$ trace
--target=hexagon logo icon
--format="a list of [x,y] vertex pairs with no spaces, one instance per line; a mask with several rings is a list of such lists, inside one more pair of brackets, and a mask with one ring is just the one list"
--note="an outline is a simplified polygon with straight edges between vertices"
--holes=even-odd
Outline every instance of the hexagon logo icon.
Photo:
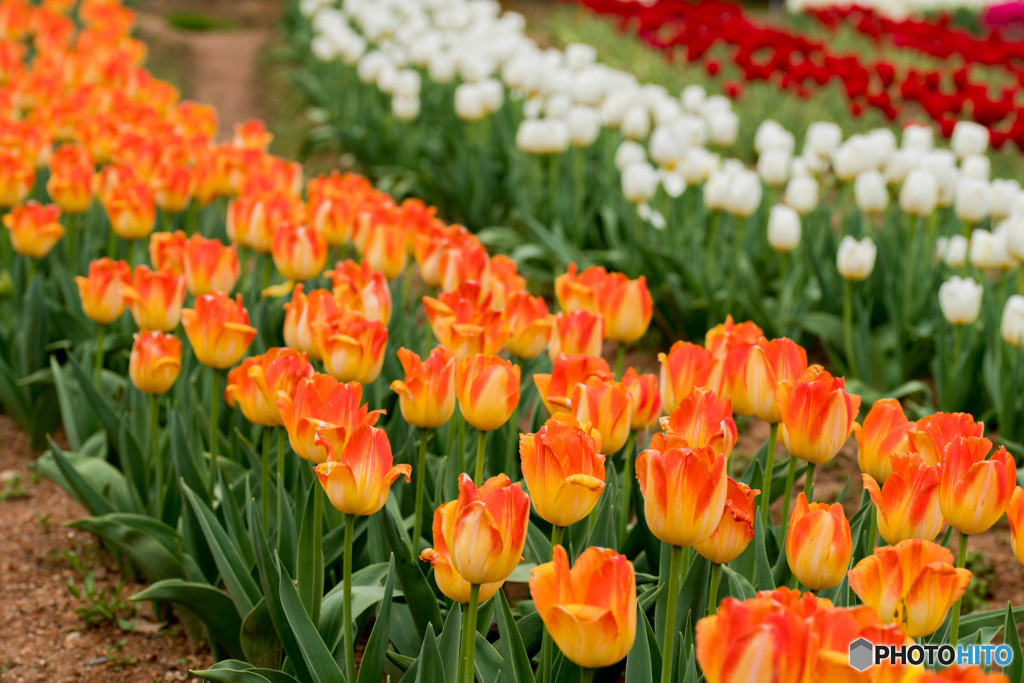
[[850,643],[849,650],[849,663],[851,667],[860,672],[864,671],[871,667],[874,663],[872,654],[874,649],[872,643],[862,637]]

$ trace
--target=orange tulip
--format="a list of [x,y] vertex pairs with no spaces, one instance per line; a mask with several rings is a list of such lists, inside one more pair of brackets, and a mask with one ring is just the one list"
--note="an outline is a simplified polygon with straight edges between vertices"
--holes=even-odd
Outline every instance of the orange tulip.
[[455,291],[442,293],[438,298],[422,297],[427,319],[435,336],[441,343],[454,351],[459,358],[478,353],[497,354],[511,334],[506,330],[501,312],[490,309],[490,298],[476,282],[471,282]]
[[982,437],[984,430],[984,423],[975,421],[972,415],[965,413],[936,413],[919,420],[913,424],[907,435],[912,450],[921,454],[927,464],[935,465],[940,463],[948,445],[957,437]]
[[542,402],[550,414],[558,412],[571,412],[569,406],[572,392],[576,384],[586,382],[591,376],[606,382],[614,379],[607,362],[602,357],[577,354],[568,355],[562,353],[554,362],[551,374],[535,373],[532,377]]
[[440,276],[440,285],[443,291],[454,291],[462,284],[469,281],[477,282],[486,289],[489,285],[489,273],[490,259],[485,248],[477,241],[467,241],[461,243],[453,244],[441,250],[438,265]]
[[422,361],[416,353],[406,348],[400,348],[397,353],[405,374],[405,380],[394,380],[389,387],[399,395],[399,406],[404,420],[415,427],[424,428],[436,428],[448,422],[454,412],[455,402],[454,382],[455,362],[454,352],[443,346],[438,346],[431,352],[426,361]]
[[176,327],[181,317],[185,294],[185,277],[165,271],[153,271],[144,265],[137,265],[134,270],[130,283],[123,286],[123,292],[137,326],[143,330],[156,330],[168,332]]
[[328,455],[327,461],[316,465],[315,471],[321,485],[335,508],[345,514],[364,516],[374,514],[384,506],[392,483],[400,476],[405,476],[407,482],[411,481],[411,466],[407,464],[394,465],[390,443],[386,431],[370,426],[362,426],[349,435],[344,427],[321,427],[316,434],[316,443],[324,448]]
[[653,303],[644,275],[632,281],[621,273],[610,273],[598,294],[598,304],[605,323],[605,335],[608,340],[625,344],[630,344],[641,338],[647,332],[653,313]]
[[[349,436],[362,426],[373,426],[384,411],[378,410],[370,411],[365,404],[361,405],[362,387],[358,382],[341,383],[328,375],[316,373],[309,378],[300,379],[292,395],[283,391],[278,393],[276,401],[293,450],[302,458],[315,464],[327,462],[328,452],[324,446],[316,441],[317,430],[324,428],[343,428]],[[340,432],[334,432],[332,437],[337,445]]]
[[366,321],[360,314],[353,311],[344,311],[319,324],[314,324],[313,334],[315,343],[327,371],[341,381],[355,381],[365,384],[373,382],[379,374],[383,365],[388,335],[387,327],[381,322]]
[[857,672],[849,665],[850,645],[859,638],[864,638],[873,644],[894,646],[912,644],[913,640],[909,638],[895,625],[884,625],[875,612],[865,604],[856,607],[821,609],[810,615],[812,656],[817,660],[810,671],[808,680],[889,683],[904,681],[917,667],[904,664],[891,664],[886,661],[862,673]]
[[622,383],[592,377],[585,382],[575,384],[567,406],[580,423],[591,423],[601,434],[601,452],[610,456],[622,449],[628,438],[631,426],[632,410],[632,398],[630,392]]
[[87,150],[79,145],[67,144],[60,146],[54,154],[50,162],[50,174],[47,184],[47,192],[52,201],[60,207],[65,214],[81,214],[88,210],[93,198],[92,181],[94,170],[93,162]]
[[407,235],[405,230],[398,225],[383,224],[371,225],[365,230],[363,239],[356,242],[356,246],[364,261],[368,263],[373,269],[384,273],[388,279],[393,279],[399,276],[406,266],[408,255],[406,248]]
[[840,504],[808,503],[805,495],[800,493],[790,517],[786,539],[786,554],[791,571],[803,585],[812,590],[824,590],[838,585],[846,574],[852,552],[851,529]]
[[125,310],[124,286],[131,280],[131,269],[125,261],[115,261],[104,257],[90,262],[88,277],[77,276],[74,278],[79,291],[84,314],[91,320],[102,325],[109,324],[118,318]]
[[754,414],[753,406],[747,392],[747,363],[753,348],[764,335],[761,329],[752,322],[735,323],[730,314],[724,323],[717,326],[708,331],[705,336],[705,347],[716,360],[710,384],[716,385],[721,377],[721,393],[729,397],[732,402],[733,410],[736,414],[746,416]]
[[562,353],[571,354],[600,355],[604,336],[604,321],[598,314],[580,310],[566,314],[560,313],[554,317],[553,329],[548,349],[549,356],[553,361]]
[[969,570],[954,568],[952,552],[937,544],[923,539],[909,539],[892,546],[877,547],[873,554],[860,561],[848,574],[849,586],[865,604],[871,607],[884,624],[896,623],[908,637],[918,638],[930,635],[940,627],[954,602],[959,599],[971,581],[972,574]]
[[499,254],[490,259],[490,274],[488,280],[488,290],[494,300],[494,308],[501,310],[507,309],[509,299],[516,294],[526,290],[526,280],[518,272],[518,266],[514,260],[502,254]]
[[710,390],[698,388],[687,397],[671,415],[661,418],[661,428],[669,434],[680,437],[689,448],[699,448],[710,447],[715,453],[728,458],[737,442],[738,434],[732,415],[730,400],[726,397],[720,398]]
[[257,330],[249,325],[249,315],[243,305],[240,293],[234,301],[224,293],[218,292],[197,297],[193,308],[181,311],[182,324],[198,360],[205,365],[218,369],[224,369],[233,365],[243,356],[257,334]]
[[521,369],[518,365],[493,355],[475,354],[458,360],[455,367],[455,389],[461,413],[469,424],[481,431],[492,431],[498,429],[508,421],[519,402],[520,394]]
[[661,353],[657,356],[661,365],[659,383],[664,411],[670,414],[675,411],[681,401],[685,398],[697,387],[706,387],[717,393],[721,393],[721,376],[713,375],[714,359],[711,353],[699,345],[688,342],[678,341],[671,346],[668,354]]
[[294,288],[291,301],[283,305],[286,312],[283,330],[283,335],[287,346],[305,352],[311,359],[320,360],[321,354],[316,342],[314,330],[320,325],[326,324],[329,319],[344,312],[329,291],[321,289],[315,290],[306,295],[302,284],[297,284]]
[[727,498],[727,459],[708,448],[691,449],[683,447],[671,449],[663,452],[650,449],[641,452],[636,459],[635,469],[644,500],[644,515],[651,532],[660,540],[673,546],[691,546],[710,538],[721,522]]
[[157,163],[150,178],[150,185],[154,192],[154,199],[156,204],[162,211],[172,214],[180,213],[186,209],[191,199],[194,178],[194,174],[191,166],[168,158]]
[[658,376],[653,374],[638,374],[634,367],[629,367],[623,375],[622,383],[632,397],[631,430],[636,431],[647,429],[657,423],[661,413],[661,397],[658,390]]
[[274,233],[272,251],[273,261],[279,272],[287,279],[293,281],[305,281],[318,276],[324,269],[327,257],[327,242],[322,233],[311,227],[286,223],[279,226]]
[[520,562],[525,541],[529,518],[530,499],[518,484],[514,484],[503,474],[492,477],[477,489],[469,475],[461,474],[459,480],[459,494],[457,500],[440,507],[441,520],[440,529],[445,545],[449,551],[452,567],[471,584],[483,584],[505,581]]
[[858,463],[862,472],[869,474],[880,484],[884,483],[892,470],[891,458],[894,454],[906,452],[910,447],[908,435],[914,425],[908,421],[899,402],[895,399],[883,399],[874,403],[867,415],[862,426],[854,424],[854,432],[858,446]]
[[182,231],[171,232],[156,232],[151,235],[148,248],[151,262],[154,269],[160,271],[167,271],[177,274],[185,274],[184,258],[186,243],[186,234]]
[[963,534],[971,535],[983,532],[992,527],[1004,513],[1012,495],[1016,484],[1016,468],[1013,458],[1002,446],[986,460],[993,444],[985,437],[962,437],[956,436],[947,446],[940,465],[939,492],[939,503],[944,517],[951,526]]
[[442,283],[441,260],[444,251],[448,248],[469,241],[476,241],[475,237],[465,228],[459,225],[447,226],[439,226],[435,225],[426,229],[422,232],[415,234],[413,241],[413,251],[419,270],[421,278],[428,287],[439,287]]
[[595,669],[613,665],[627,656],[634,642],[636,630],[636,581],[632,564],[625,556],[606,548],[589,547],[579,556],[570,570],[566,550],[560,545],[553,548],[553,559],[532,569],[529,584],[531,596],[547,631],[566,658],[581,667]]
[[532,359],[539,355],[550,342],[555,317],[549,313],[543,297],[534,297],[524,290],[508,297],[504,311],[504,322],[510,336],[505,342],[504,347],[509,353],[521,359]]
[[257,119],[250,119],[243,122],[235,124],[232,145],[238,148],[261,150],[265,151],[273,139],[273,135],[267,131],[264,123]]
[[[434,547],[423,550],[420,555],[421,561],[430,562],[434,571],[434,580],[443,594],[452,600],[464,604],[469,604],[471,595],[471,584],[455,570],[451,562],[450,552],[444,534],[445,520],[451,516],[457,501],[451,501],[440,506],[435,510],[432,527],[433,531]],[[504,580],[480,584],[478,601],[483,602],[493,597],[503,584]]]
[[277,226],[287,223],[297,225],[303,222],[305,215],[305,209],[300,199],[294,195],[283,193],[274,194],[244,194],[229,202],[226,223],[228,239],[242,247],[250,248],[260,253],[272,254],[274,235]]
[[939,504],[939,467],[927,465],[920,455],[912,453],[896,453],[891,456],[891,473],[881,486],[869,473],[862,474],[863,484],[878,511],[878,530],[887,543],[894,545],[904,540],[915,539],[934,540],[945,524]]
[[60,209],[55,205],[44,206],[34,201],[30,201],[14,207],[10,212],[3,216],[3,223],[8,229],[12,248],[19,254],[29,258],[38,259],[47,255],[65,234],[65,228],[59,223]]
[[183,258],[184,272],[189,293],[196,297],[215,292],[231,293],[240,277],[240,267],[236,245],[226,246],[216,239],[208,239],[196,233],[188,239],[183,250]]
[[1011,683],[1010,679],[1003,673],[987,672],[979,665],[970,666],[952,666],[940,671],[931,671],[923,670],[909,680],[913,683]]
[[35,181],[35,170],[32,162],[15,151],[5,148],[0,148],[0,208],[11,208],[21,203],[30,193]]
[[764,421],[775,424],[782,421],[776,396],[776,389],[778,382],[786,380],[796,380],[806,371],[808,364],[805,350],[787,337],[769,341],[763,337],[750,349],[745,375],[746,393],[753,409],[753,414]]
[[361,312],[367,320],[388,323],[391,317],[392,307],[392,299],[387,280],[382,273],[371,269],[368,263],[357,264],[351,260],[347,260],[326,273],[331,279],[333,296],[343,307]]
[[157,395],[167,392],[176,380],[180,372],[182,347],[180,340],[173,335],[155,331],[143,331],[135,335],[130,357],[129,376],[133,385],[141,392]]
[[1024,491],[1018,486],[1014,489],[1006,509],[1006,514],[1011,532],[1011,547],[1015,556],[1021,564],[1024,564]]
[[110,226],[116,235],[122,239],[131,241],[145,238],[152,232],[156,219],[155,195],[141,179],[122,179],[114,185],[106,195],[100,195],[109,218]]
[[754,537],[755,498],[761,492],[728,477],[725,507],[721,520],[712,535],[705,540],[695,544],[696,551],[711,562],[724,565],[740,556]]
[[232,409],[237,405],[247,420],[254,424],[265,426],[283,426],[284,422],[277,404],[278,391],[292,395],[300,381],[313,375],[314,371],[305,354],[288,348],[271,348],[263,355],[246,358],[243,362],[229,371],[224,396],[225,401]]
[[833,377],[818,365],[810,367],[797,381],[781,381],[776,389],[782,422],[779,438],[792,455],[814,464],[821,464],[832,459],[843,445],[852,431],[855,418],[859,410],[860,396],[845,393],[843,379]]
[[585,518],[595,507],[605,486],[604,455],[600,454],[601,442],[600,433],[586,425],[582,425],[570,414],[558,414],[550,418],[536,434],[520,434],[519,443],[523,477],[538,515],[553,525],[567,527]]

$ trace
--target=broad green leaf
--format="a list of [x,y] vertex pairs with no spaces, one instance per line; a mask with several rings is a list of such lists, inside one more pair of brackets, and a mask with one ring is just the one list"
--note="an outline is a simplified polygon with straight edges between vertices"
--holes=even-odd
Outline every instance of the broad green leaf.
[[222,591],[210,585],[190,582],[179,579],[165,579],[149,586],[139,593],[132,596],[130,600],[137,601],[149,600],[175,603],[186,607],[202,620],[209,630],[231,657],[242,657],[243,653],[239,638],[242,623],[229,596]]
[[160,521],[148,516],[131,513],[112,513],[70,522],[66,525],[93,533],[119,548],[138,568],[147,581],[153,583],[163,579],[184,578],[185,572],[181,559],[182,551],[177,532]]
[[[646,615],[637,605],[637,630],[633,645],[627,657],[625,676],[625,683],[652,683],[655,679],[655,657],[649,645],[648,635],[649,627]],[[660,666],[658,667],[660,675]]]
[[[439,649],[443,662],[458,662],[460,652],[461,642],[462,607],[460,603],[454,603],[448,613],[439,641]],[[457,666],[449,665],[445,671],[445,683],[456,683],[457,673]]]
[[384,512],[385,529],[388,543],[394,556],[398,578],[407,603],[410,609],[421,637],[425,634],[430,624],[442,624],[443,622],[437,600],[422,570],[419,558],[413,558],[410,548],[400,532],[398,521],[394,517],[394,513],[389,509]]
[[376,615],[376,620],[363,653],[356,683],[376,683],[382,679],[386,659],[391,608],[394,589],[395,571],[394,556],[390,561],[382,599]]
[[1015,621],[1012,605],[1008,602],[1004,620],[1002,641],[1012,649],[1013,653],[1013,658],[1010,664],[1003,669],[1002,673],[1006,675],[1010,681],[1020,681],[1024,672],[1024,655],[1022,655],[1022,649],[1016,619]]
[[224,660],[213,665],[209,670],[190,670],[191,673],[205,680],[213,681],[217,683],[299,683],[294,677],[281,671],[255,667],[249,663],[235,660]]
[[499,589],[493,600],[496,604],[502,656],[506,664],[505,676],[506,680],[516,683],[533,683],[535,679],[529,658],[521,635],[510,609],[503,591]]
[[278,557],[277,567],[281,577],[279,584],[281,606],[289,625],[293,631],[301,653],[312,680],[316,683],[333,683],[344,679],[342,672],[302,605],[295,587]]
[[62,451],[51,441],[49,451],[34,462],[38,472],[55,482],[82,503],[91,514],[100,515],[118,511],[130,511],[134,509],[123,474],[103,459]]

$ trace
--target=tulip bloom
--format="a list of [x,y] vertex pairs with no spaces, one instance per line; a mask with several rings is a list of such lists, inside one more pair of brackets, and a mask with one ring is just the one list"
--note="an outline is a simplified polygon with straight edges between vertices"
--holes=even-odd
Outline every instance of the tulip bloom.
[[780,436],[782,442],[792,455],[815,465],[824,463],[834,458],[851,433],[860,404],[860,396],[845,393],[843,379],[833,377],[819,366],[810,367],[798,380],[780,382],[776,390],[782,421]]
[[638,374],[634,367],[629,367],[622,376],[622,383],[632,397],[631,427],[633,431],[648,429],[658,422],[661,412],[661,397],[658,390],[658,376],[653,374]]
[[1006,509],[1006,514],[1011,532],[1011,547],[1015,556],[1021,564],[1024,564],[1024,522],[1024,490],[1018,485],[1014,490]]
[[905,416],[901,404],[895,399],[883,399],[876,402],[866,416],[863,426],[854,424],[854,432],[858,447],[858,463],[862,472],[868,474],[880,484],[884,483],[892,470],[891,457],[896,453],[903,453],[910,449],[908,434],[914,426]]
[[[451,562],[450,552],[443,531],[443,525],[452,512],[458,501],[451,501],[440,506],[435,510],[432,529],[433,533],[434,547],[425,549],[420,553],[420,560],[431,563],[434,571],[434,580],[443,594],[453,601],[466,605],[470,602],[471,584],[455,570]],[[503,584],[504,580],[480,584],[478,600],[482,602],[492,598]]]
[[600,452],[601,438],[599,432],[586,425],[582,425],[570,415],[562,413],[550,418],[536,434],[520,434],[519,443],[523,477],[538,515],[555,526],[566,527],[585,518],[595,507],[605,486],[604,456]]
[[185,244],[182,255],[184,275],[189,293],[196,297],[215,292],[231,293],[240,277],[240,266],[236,245],[226,246],[216,239],[208,239],[196,233],[190,237]]
[[764,335],[761,329],[751,321],[735,324],[730,314],[724,323],[717,326],[708,331],[705,336],[705,347],[713,356],[715,364],[709,384],[716,387],[721,381],[721,393],[730,398],[735,413],[739,415],[754,415],[753,406],[747,394],[747,362],[753,348]]
[[297,284],[293,290],[292,301],[283,305],[286,312],[283,331],[285,342],[289,347],[305,352],[311,359],[320,360],[322,355],[316,339],[315,331],[330,320],[344,313],[344,309],[335,301],[331,292],[321,289],[311,291],[308,295],[304,294],[302,284]]
[[437,346],[423,362],[416,353],[406,348],[399,349],[397,353],[405,374],[405,380],[394,380],[389,387],[399,395],[399,406],[404,420],[413,426],[425,429],[438,427],[448,422],[454,412],[455,402],[454,382],[455,378],[455,353],[443,346]]
[[326,273],[332,280],[332,292],[335,299],[342,307],[358,311],[369,321],[379,321],[387,324],[391,318],[392,300],[387,280],[382,273],[371,269],[368,263],[357,264],[351,260],[347,260]]
[[137,265],[134,270],[130,283],[123,286],[123,292],[137,326],[143,330],[157,330],[168,332],[175,328],[181,318],[185,295],[185,277],[165,271],[153,271],[144,265]]
[[175,274],[185,274],[184,254],[187,240],[184,231],[171,232],[156,232],[151,235],[148,248],[151,263],[155,270],[169,271]]
[[711,562],[718,564],[725,564],[735,559],[743,552],[754,537],[755,498],[761,491],[727,477],[727,493],[724,511],[718,526],[709,538],[695,544],[696,551]]
[[543,297],[532,297],[526,290],[511,295],[507,300],[504,311],[504,321],[510,337],[505,341],[504,347],[509,353],[521,359],[530,359],[539,355],[550,342],[555,318],[549,313]]
[[406,232],[402,227],[396,225],[378,224],[369,227],[362,231],[362,239],[356,240],[356,246],[364,261],[368,263],[373,269],[384,273],[389,280],[398,277],[405,268],[408,257],[406,246],[407,237]]
[[[325,447],[316,441],[316,430],[323,428],[344,428],[346,434],[351,435],[362,426],[373,426],[384,411],[380,410],[369,411],[365,404],[361,405],[362,387],[358,382],[341,383],[329,375],[315,374],[311,377],[299,380],[293,394],[278,392],[276,401],[293,450],[302,458],[315,464],[326,462],[328,455]],[[332,434],[333,443],[337,446],[339,431]]]
[[946,448],[940,467],[939,490],[939,502],[942,513],[947,522],[960,533],[970,535],[983,532],[992,527],[1004,513],[1016,485],[1016,467],[1012,457],[1002,446],[986,460],[993,444],[984,437],[955,437]]
[[720,398],[712,391],[705,389],[696,389],[687,397],[671,415],[661,418],[661,428],[668,434],[680,437],[689,448],[699,448],[710,447],[714,452],[727,458],[730,456],[738,437],[736,425],[732,417],[731,402],[727,397]]
[[504,324],[502,313],[491,309],[489,296],[481,289],[478,283],[471,282],[455,291],[442,293],[438,298],[422,297],[427,318],[435,337],[444,345],[455,351],[459,358],[476,353],[498,354],[509,335]]
[[78,288],[84,313],[91,320],[102,325],[110,324],[122,314],[125,308],[124,285],[130,281],[132,271],[125,261],[115,261],[104,257],[90,262],[88,277],[76,276],[74,280]]
[[234,301],[222,292],[200,296],[195,300],[194,308],[181,311],[182,324],[198,360],[205,365],[218,369],[224,369],[233,365],[242,357],[257,334],[257,330],[249,325],[249,315],[242,303],[242,299],[239,293]]
[[555,283],[555,293],[564,312],[587,311],[599,314],[603,320],[607,340],[628,344],[634,342],[643,336],[649,326],[653,312],[652,298],[648,290],[645,277],[632,280],[621,273],[610,273],[600,267],[590,267],[577,275],[577,265],[571,262],[566,273],[557,277]]
[[559,545],[553,549],[553,560],[531,569],[530,593],[547,631],[566,658],[581,667],[595,669],[613,665],[626,657],[632,647],[636,630],[636,583],[632,563],[624,556],[609,549],[589,547],[579,556],[570,570],[566,549]]
[[86,149],[78,145],[64,144],[53,155],[50,162],[50,175],[47,181],[47,193],[53,202],[59,206],[64,213],[74,215],[86,213],[93,200],[92,181],[94,170],[93,162]]
[[459,479],[459,494],[456,500],[439,508],[441,518],[440,531],[450,555],[452,567],[470,584],[478,585],[505,581],[520,562],[525,541],[529,518],[529,499],[518,484],[513,484],[504,473],[489,479],[478,489],[468,475],[462,474]]
[[61,210],[55,205],[44,206],[33,200],[24,204],[16,206],[3,217],[3,224],[8,228],[11,244],[15,252],[29,258],[38,259],[47,255],[65,234],[65,229],[58,221]]
[[180,372],[182,347],[181,342],[176,336],[156,331],[144,331],[135,335],[130,357],[129,376],[133,385],[141,392],[156,395],[167,392],[176,380]]
[[708,448],[693,449],[682,447],[662,452],[650,449],[641,452],[636,459],[635,469],[644,501],[644,515],[651,532],[660,540],[671,545],[683,547],[697,544],[710,538],[721,522],[727,498],[727,459]]
[[191,199],[194,181],[194,172],[191,166],[169,159],[164,159],[155,166],[149,182],[154,191],[154,199],[157,206],[164,212],[174,214],[180,213],[186,209]]
[[935,465],[940,463],[948,445],[957,437],[983,437],[984,423],[975,421],[972,415],[965,413],[936,413],[915,422],[907,434],[912,450],[921,454],[927,464]]
[[0,208],[11,208],[22,202],[31,192],[35,179],[35,170],[32,162],[14,150],[2,149],[0,153]]
[[548,349],[549,356],[553,361],[562,353],[571,354],[600,355],[604,336],[604,320],[597,314],[582,310],[555,316],[552,333]]
[[915,539],[934,540],[945,524],[939,504],[939,467],[927,465],[920,455],[912,453],[898,453],[891,456],[891,473],[881,485],[869,473],[862,474],[863,484],[878,511],[878,530],[887,543],[894,545],[904,540]]
[[805,372],[808,366],[806,351],[790,339],[784,338],[769,340],[762,338],[750,349],[746,367],[745,382],[747,396],[753,409],[753,414],[764,421],[774,424],[781,422],[781,415],[776,396],[776,387],[780,381],[795,380]]
[[584,383],[576,383],[569,400],[569,406],[579,423],[591,423],[601,434],[601,452],[609,456],[621,450],[629,436],[631,426],[632,408],[632,398],[628,390],[622,383],[592,377]]
[[122,239],[131,241],[143,239],[152,232],[156,219],[155,195],[142,180],[136,179],[122,178],[101,198],[109,218],[110,226],[116,235]]
[[379,375],[383,364],[388,335],[387,327],[381,322],[370,322],[354,311],[346,311],[333,317],[327,322],[314,325],[314,338],[316,346],[328,372],[341,381],[355,381],[365,384],[371,383]]
[[841,505],[837,503],[830,506],[824,503],[808,503],[805,495],[800,492],[789,520],[786,541],[786,554],[791,571],[803,585],[812,590],[823,590],[838,585],[846,574],[852,552],[851,530]]
[[461,413],[469,424],[483,432],[496,430],[508,421],[519,402],[520,394],[521,369],[518,365],[493,355],[475,354],[458,360],[455,367],[455,389]]
[[286,223],[276,229],[273,236],[272,257],[277,270],[287,279],[293,281],[306,281],[319,275],[324,269],[327,257],[327,242],[322,233],[314,228],[302,225],[294,225]]
[[485,248],[478,242],[474,241],[453,245],[441,250],[438,262],[438,267],[440,275],[440,285],[443,291],[454,291],[465,282],[474,281],[479,283],[486,288],[490,285],[490,259]]
[[535,373],[532,377],[542,402],[550,414],[558,412],[571,412],[569,407],[571,394],[576,384],[585,382],[592,377],[604,381],[609,381],[614,379],[607,362],[602,357],[577,354],[569,355],[561,354],[554,362],[551,374]]
[[712,354],[701,346],[689,342],[677,341],[672,345],[668,354],[661,353],[657,356],[661,365],[659,383],[664,411],[670,414],[676,410],[682,400],[688,396],[696,387],[706,387],[717,393],[721,392],[721,376],[712,376],[715,363]]
[[300,380],[313,376],[314,371],[305,354],[288,348],[272,348],[262,355],[248,358],[229,372],[224,397],[226,403],[233,408],[237,405],[250,423],[265,426],[283,426],[284,422],[277,404],[278,392],[284,392],[289,396],[293,394]]
[[316,465],[315,471],[320,483],[334,507],[344,514],[364,516],[374,514],[384,506],[392,483],[400,476],[405,476],[407,482],[411,481],[411,466],[407,464],[394,465],[390,443],[386,431],[370,426],[362,426],[349,436],[344,427],[321,427],[316,434],[316,443],[327,451],[327,461]]

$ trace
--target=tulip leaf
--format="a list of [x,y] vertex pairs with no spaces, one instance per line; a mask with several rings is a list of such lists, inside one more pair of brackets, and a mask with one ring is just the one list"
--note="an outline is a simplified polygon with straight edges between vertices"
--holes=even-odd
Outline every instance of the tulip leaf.
[[299,683],[294,677],[284,672],[265,668],[258,668],[249,663],[236,660],[223,660],[213,665],[209,670],[191,670],[192,674],[206,680],[218,683]]
[[403,676],[403,681],[407,676],[415,683],[434,683],[447,680],[446,669],[457,666],[458,659],[446,662],[442,660],[437,641],[432,624],[428,624],[427,632],[422,642],[419,654]]
[[755,573],[757,581],[757,585],[760,590],[772,590],[776,587],[772,572],[772,568],[768,560],[764,530],[760,517],[761,513],[760,507],[755,512],[754,528],[755,534],[754,541],[755,555]]
[[513,617],[503,590],[499,589],[493,600],[496,604],[502,656],[505,663],[505,679],[516,683],[533,682],[534,678],[532,667],[520,632]]
[[[460,603],[454,603],[448,613],[439,641],[439,648],[443,662],[455,663],[459,660],[461,641],[462,607]],[[457,667],[450,664],[446,668],[445,683],[456,683],[457,675]]]
[[[114,468],[105,462],[71,453],[66,454],[50,439],[50,453],[41,457],[37,462],[41,473],[55,482],[70,493],[93,515],[99,516],[116,512],[110,502],[119,500],[126,504],[129,500],[127,486],[122,475]],[[119,495],[113,494],[115,489],[120,491]],[[100,470],[94,474],[89,470]]]
[[395,569],[394,556],[390,560],[382,599],[378,608],[375,622],[364,651],[356,683],[375,683],[381,680],[384,672],[388,640],[388,633],[390,622],[390,614],[394,589]]
[[739,600],[743,600],[755,597],[757,592],[753,585],[745,578],[732,569],[727,565],[721,565],[722,569],[729,581],[731,595]]
[[538,612],[532,611],[528,614],[520,618],[517,623],[517,628],[527,652],[536,650],[540,645],[542,638],[544,627],[543,622]]
[[239,639],[242,623],[229,596],[221,590],[207,584],[195,583],[177,579],[164,579],[153,584],[131,597],[131,601],[142,601],[147,600],[176,603],[185,606],[201,619],[211,633],[231,657],[242,657],[243,652]]
[[[324,563],[322,547],[323,531],[322,497],[321,484],[315,480],[307,496],[301,522],[297,549],[298,553],[296,565],[298,585],[302,602],[309,614],[319,621],[319,617],[324,589]],[[315,549],[320,553],[315,555]]]
[[[537,564],[541,564],[550,561],[551,557],[551,545],[549,539],[549,535],[544,534],[534,522],[530,520],[527,530],[524,552],[527,561]],[[570,528],[569,533],[572,532]]]
[[262,598],[243,619],[239,638],[241,647],[246,660],[260,666],[277,667],[281,661],[282,647],[273,626],[266,598]]
[[317,683],[331,683],[344,679],[341,669],[328,649],[302,604],[295,586],[278,556],[275,560],[281,578],[279,585],[281,606],[288,623],[295,635],[301,654],[313,681]]
[[646,615],[638,603],[637,608],[637,622],[638,626],[633,644],[627,658],[625,673],[625,683],[652,683],[655,679],[655,669],[660,669],[660,653],[658,653],[659,665],[655,665],[655,654],[649,645],[648,632],[650,628]]
[[1012,606],[1012,604],[1008,602],[1004,620],[1002,641],[1013,650],[1013,657],[1011,663],[1001,672],[1008,677],[1010,681],[1020,681],[1024,672],[1024,656]]
[[154,583],[162,579],[183,578],[185,573],[181,558],[180,537],[175,530],[158,520],[149,516],[131,513],[111,513],[106,515],[68,522],[67,526],[92,533],[104,539],[117,547],[136,565],[147,582]]
[[388,544],[393,554],[400,585],[421,637],[425,635],[431,624],[441,625],[443,622],[437,600],[420,566],[419,558],[414,559],[408,544],[403,537],[393,511],[388,509],[384,515],[385,529]]
[[57,395],[61,415],[61,419],[71,450],[76,451],[80,450],[83,442],[81,430],[88,427],[82,423],[88,412],[77,409],[78,403],[71,397],[71,390],[63,371],[54,356],[50,356],[49,363]]
[[588,517],[588,521],[592,521],[592,526],[587,542],[583,547],[593,546],[605,548],[619,548],[616,530],[616,520],[615,507],[612,502],[618,500],[615,484],[618,480],[615,473],[615,466],[609,462],[606,466],[606,481],[613,482],[602,493],[595,509],[591,512],[592,520]]

